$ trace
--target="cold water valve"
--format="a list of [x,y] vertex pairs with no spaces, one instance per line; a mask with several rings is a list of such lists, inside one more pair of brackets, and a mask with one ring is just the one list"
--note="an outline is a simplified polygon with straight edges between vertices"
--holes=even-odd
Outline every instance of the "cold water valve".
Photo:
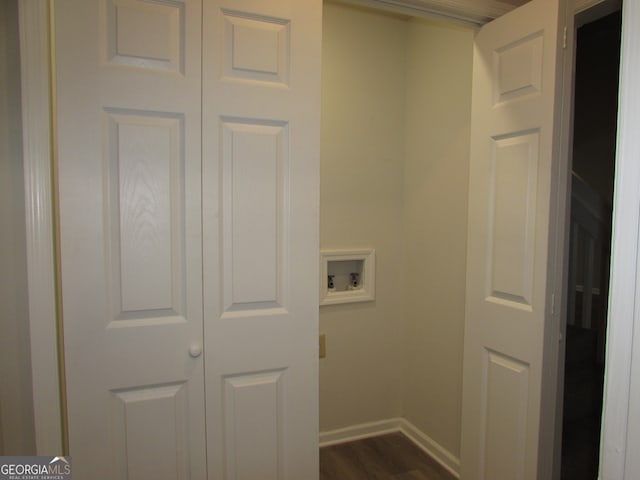
[[335,275],[328,275],[327,287],[329,291],[334,291],[336,290],[335,283]]

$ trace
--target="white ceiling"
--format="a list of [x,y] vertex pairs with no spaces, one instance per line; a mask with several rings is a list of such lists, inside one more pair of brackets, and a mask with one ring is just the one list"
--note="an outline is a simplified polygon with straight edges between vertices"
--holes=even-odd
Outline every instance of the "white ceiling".
[[[481,25],[506,13],[511,10],[528,2],[530,0],[341,0],[348,3],[385,10],[410,16],[427,17],[439,17],[474,25]],[[613,3],[600,0],[574,0],[575,13],[578,13],[598,4]]]
[[421,17],[441,17],[466,23],[480,25],[485,23],[506,13],[516,7],[524,4],[529,0],[347,0],[347,2],[409,15]]

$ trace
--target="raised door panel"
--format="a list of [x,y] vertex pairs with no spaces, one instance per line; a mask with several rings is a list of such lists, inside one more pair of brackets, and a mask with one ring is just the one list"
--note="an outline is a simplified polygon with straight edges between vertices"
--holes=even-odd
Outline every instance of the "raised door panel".
[[[260,308],[285,308],[286,279],[288,224],[287,206],[289,201],[288,125],[281,122],[250,122],[224,118],[222,122],[222,152],[223,178],[228,179],[222,186],[222,206],[224,222],[224,275],[223,282],[225,315],[235,315],[231,312],[253,310]],[[260,232],[258,242],[256,232]]]
[[289,78],[290,36],[291,23],[290,19],[273,17],[248,12],[223,8],[222,13],[224,17],[224,49],[222,53],[224,65],[223,75],[225,79],[230,80],[252,82],[262,82],[276,86],[287,86]]
[[184,73],[185,25],[185,1],[167,0],[155,2],[145,2],[137,0],[104,0],[103,5],[105,20],[102,25],[105,29],[103,54],[108,63],[164,71]]
[[129,389],[112,391],[111,403],[113,424],[114,466],[117,473],[116,478],[143,480],[151,478],[174,478],[182,480],[191,478],[190,473],[188,434],[188,403],[187,392],[184,383],[179,383],[143,388]]
[[484,427],[481,457],[484,461],[484,479],[525,478],[525,461],[527,441],[527,412],[529,389],[529,369],[528,365],[495,352],[486,351],[483,361],[484,375],[483,421]]
[[490,208],[491,217],[488,243],[490,247],[489,259],[490,277],[486,296],[495,302],[510,302],[509,306],[530,309],[532,305],[536,204],[537,168],[539,135],[534,132],[511,134],[502,138],[493,139],[491,165],[492,170]]
[[112,320],[132,320],[153,317],[185,321],[185,315],[184,200],[184,119],[182,115],[114,109],[106,110],[107,170],[105,184],[108,201],[105,205],[110,259],[108,270],[111,280]]
[[283,449],[284,392],[286,380],[284,370],[227,376],[224,378],[225,448],[225,478],[241,480],[251,480],[257,478],[268,480],[276,480],[283,477],[284,465]]

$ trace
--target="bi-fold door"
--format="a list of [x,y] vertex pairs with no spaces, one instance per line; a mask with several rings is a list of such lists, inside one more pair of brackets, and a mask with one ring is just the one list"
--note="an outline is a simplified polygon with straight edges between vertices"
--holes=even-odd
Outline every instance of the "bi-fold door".
[[62,293],[69,440],[77,478],[108,479],[275,479],[313,478],[317,473],[317,293],[320,39],[321,7],[320,1],[68,0],[54,2],[56,114]]
[[484,26],[475,39],[470,171],[467,278],[463,389],[461,477],[466,480],[553,479],[557,398],[556,393],[561,328],[564,231],[566,215],[568,164],[567,159],[568,69],[571,23],[562,0],[532,0],[523,6]]

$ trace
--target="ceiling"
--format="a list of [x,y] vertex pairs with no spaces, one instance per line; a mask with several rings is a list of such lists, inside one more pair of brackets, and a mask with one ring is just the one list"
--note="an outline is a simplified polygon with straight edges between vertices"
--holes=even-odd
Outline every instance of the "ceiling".
[[[479,26],[504,14],[511,10],[528,2],[530,0],[341,0],[344,2],[388,11],[416,17],[439,17],[464,23]],[[620,5],[620,0],[573,0],[573,7],[576,14],[596,6],[600,7],[610,5]]]
[[525,4],[528,0],[347,0],[347,2],[413,16],[424,17],[439,17],[475,25],[481,25],[508,12],[518,6]]

